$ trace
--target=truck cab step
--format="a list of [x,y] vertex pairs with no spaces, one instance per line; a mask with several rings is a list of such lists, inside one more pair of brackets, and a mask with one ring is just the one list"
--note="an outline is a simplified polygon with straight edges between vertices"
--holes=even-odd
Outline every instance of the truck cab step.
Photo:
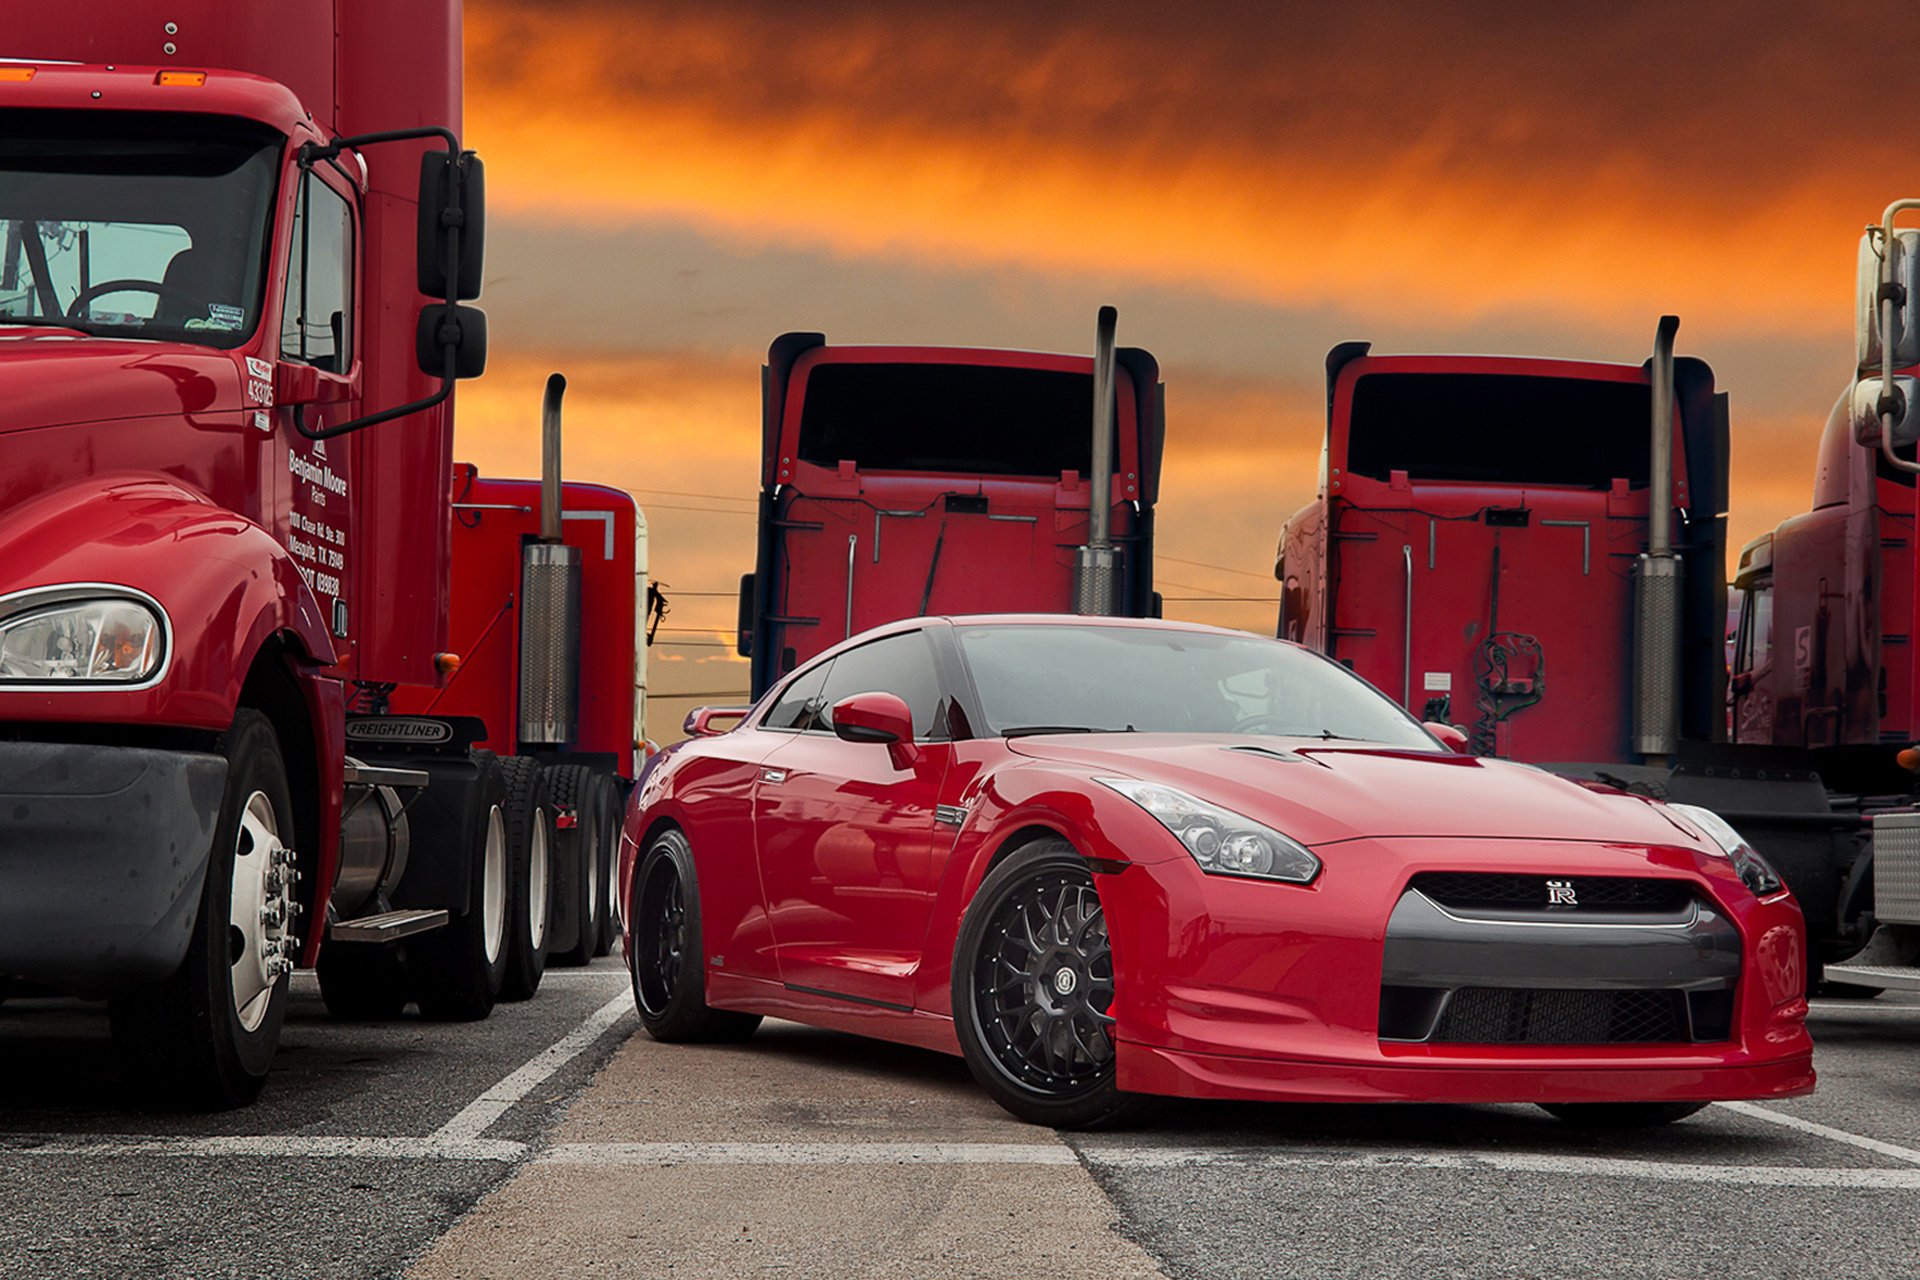
[[328,941],[338,943],[369,944],[388,943],[406,937],[440,928],[448,923],[449,913],[445,908],[392,911],[333,923],[329,929]]
[[1826,965],[1822,972],[1826,980],[1879,988],[1887,990],[1920,991],[1920,966],[1836,965]]

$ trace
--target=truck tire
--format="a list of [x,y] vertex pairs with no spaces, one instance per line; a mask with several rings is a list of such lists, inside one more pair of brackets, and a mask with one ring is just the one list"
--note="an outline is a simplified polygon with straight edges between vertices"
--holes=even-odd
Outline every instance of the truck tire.
[[523,757],[508,757],[500,760],[507,786],[506,820],[508,841],[507,966],[499,998],[510,1001],[526,1000],[536,993],[546,968],[548,931],[552,910],[553,809],[547,786],[546,772],[536,761]]
[[611,820],[607,829],[602,876],[602,900],[599,906],[600,934],[594,953],[596,957],[610,955],[620,934],[620,922],[618,913],[620,844],[631,785],[618,777],[608,777],[611,790]]
[[271,723],[257,711],[242,707],[221,744],[229,765],[194,931],[185,957],[176,973],[153,987],[112,997],[109,1004],[112,1037],[126,1081],[144,1104],[168,1109],[224,1110],[252,1103],[263,1089],[284,1021],[295,937],[292,851],[284,843],[295,831],[285,762]]
[[499,997],[508,961],[509,844],[506,817],[506,782],[497,756],[484,750],[473,755],[480,774],[472,793],[479,814],[474,829],[470,902],[461,910],[452,912],[449,925],[401,944],[406,974],[423,1018],[436,1021],[471,1021],[487,1018]]
[[394,945],[374,946],[335,943],[324,946],[317,963],[317,975],[323,1001],[331,1018],[343,1021],[384,1021],[400,1016],[410,999],[407,978],[398,948]]
[[[547,771],[547,796],[551,796],[555,818],[553,837],[553,916],[547,948],[547,964],[577,967],[593,959],[593,944],[599,941],[599,917],[593,913],[593,901],[599,892],[599,866],[585,804],[594,771],[581,764],[558,764]],[[570,820],[565,828],[559,825],[561,813]]]

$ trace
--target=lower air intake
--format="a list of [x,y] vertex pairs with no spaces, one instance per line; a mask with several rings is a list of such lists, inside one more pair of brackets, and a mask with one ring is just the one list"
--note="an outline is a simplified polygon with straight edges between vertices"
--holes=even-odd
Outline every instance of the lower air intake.
[[1551,990],[1463,988],[1452,993],[1428,1042],[1435,1043],[1574,1045],[1595,1044],[1688,1042],[1691,1038],[1684,992],[1668,990]]

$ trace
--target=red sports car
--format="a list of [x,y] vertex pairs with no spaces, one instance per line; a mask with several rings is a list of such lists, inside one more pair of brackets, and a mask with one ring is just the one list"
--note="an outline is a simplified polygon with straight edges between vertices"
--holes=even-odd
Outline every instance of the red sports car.
[[1008,616],[916,619],[859,635],[791,674],[724,733],[707,711],[689,719],[697,736],[656,757],[627,810],[622,844],[623,919],[637,1005],[646,1030],[663,1042],[739,1038],[767,1015],[963,1054],[980,1084],[1015,1115],[1044,1124],[1079,1127],[1112,1119],[1140,1095],[1316,1101],[1530,1102],[1584,1123],[1671,1121],[1714,1100],[1793,1096],[1813,1089],[1802,914],[1774,871],[1713,813],[1567,781],[1534,768],[1460,754],[1342,666],[1292,644],[1196,625],[1127,620]]

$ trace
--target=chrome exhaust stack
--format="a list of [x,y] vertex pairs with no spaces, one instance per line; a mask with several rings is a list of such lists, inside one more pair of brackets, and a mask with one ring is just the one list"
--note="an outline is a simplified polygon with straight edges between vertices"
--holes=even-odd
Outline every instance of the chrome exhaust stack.
[[1073,572],[1074,611],[1081,615],[1111,616],[1120,612],[1120,559],[1111,537],[1111,499],[1114,464],[1113,452],[1117,390],[1115,384],[1117,309],[1105,305],[1098,312],[1094,364],[1094,400],[1089,507],[1089,542],[1077,549]]
[[539,538],[523,547],[520,606],[519,742],[534,746],[558,746],[572,741],[577,731],[582,570],[580,552],[562,541],[561,402],[567,381],[556,372],[547,381],[542,412],[542,482]]
[[1680,319],[1669,314],[1660,319],[1651,363],[1651,441],[1648,549],[1633,566],[1634,664],[1632,747],[1651,765],[1667,765],[1677,749],[1683,564],[1673,550],[1674,342]]

